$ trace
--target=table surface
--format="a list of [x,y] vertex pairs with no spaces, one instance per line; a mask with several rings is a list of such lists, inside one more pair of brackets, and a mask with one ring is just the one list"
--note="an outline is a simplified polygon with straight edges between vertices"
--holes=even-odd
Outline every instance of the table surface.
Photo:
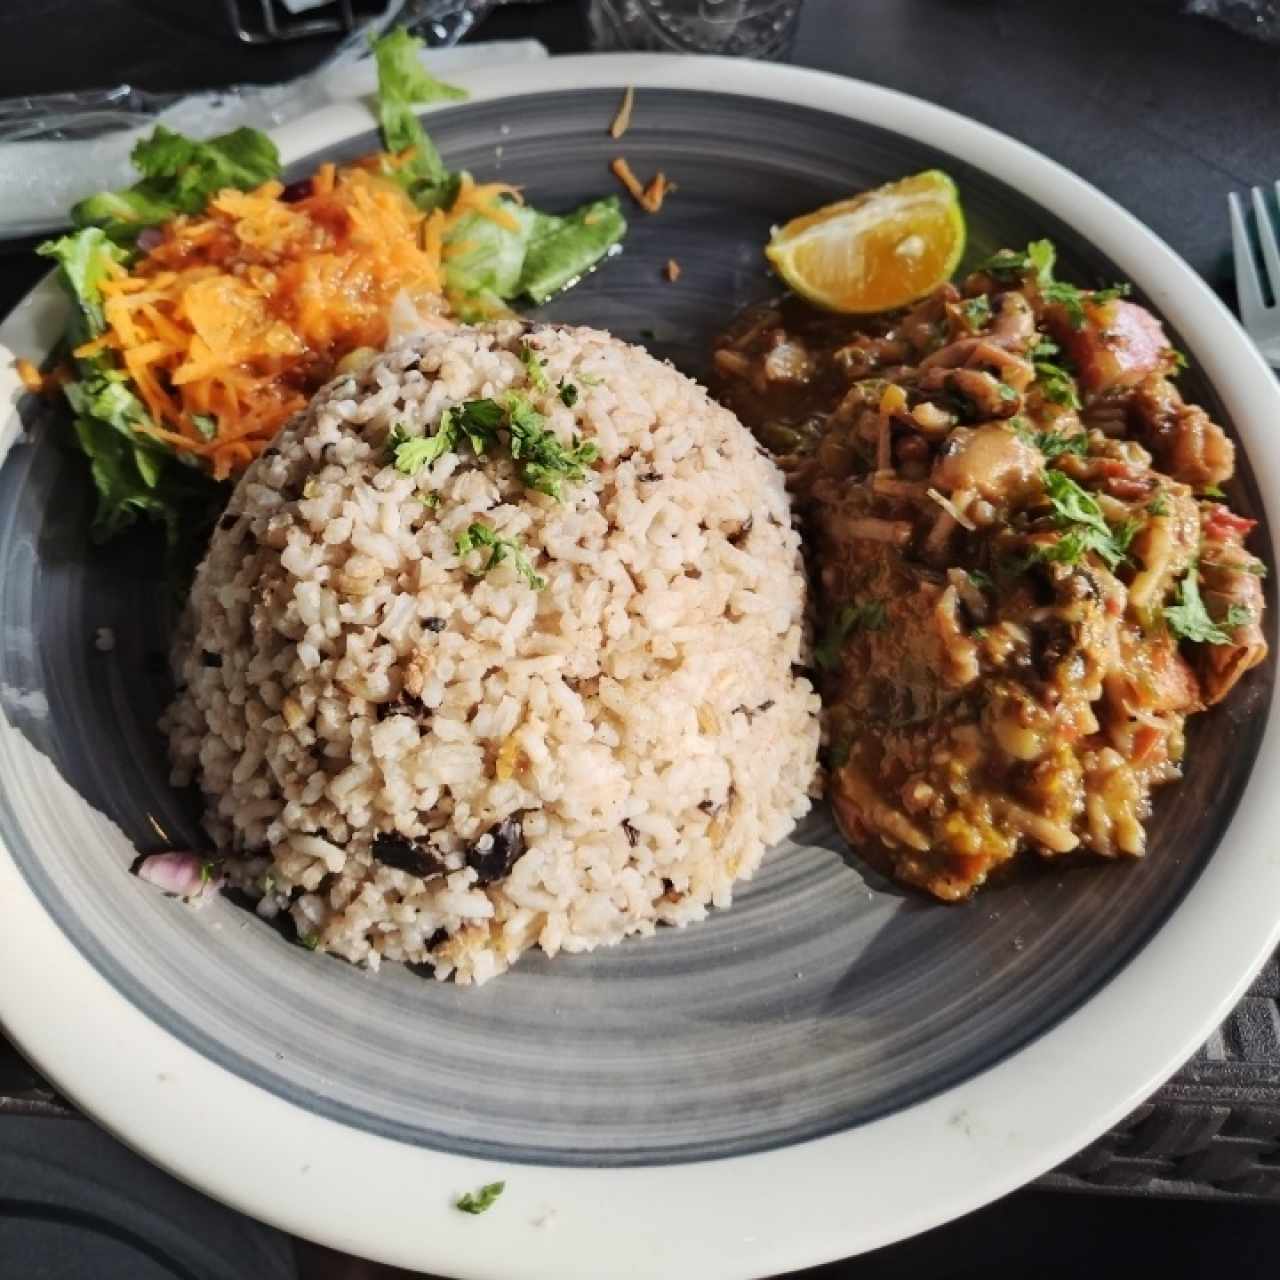
[[[1250,41],[1219,25],[1182,14],[1182,0],[807,0],[793,59],[796,63],[878,82],[949,107],[1023,140],[1097,185],[1160,234],[1229,301],[1232,297],[1225,193],[1280,178],[1280,48]],[[124,81],[151,90],[187,90],[250,81],[270,82],[301,73],[325,56],[330,45],[322,40],[254,49],[231,39],[220,0],[4,0],[0,7],[0,93],[6,96],[86,88]],[[577,0],[551,0],[541,6],[499,9],[480,26],[477,39],[536,35],[554,52],[580,51],[586,42]],[[0,315],[11,306],[45,269],[24,244],[0,244]],[[33,1083],[0,1052],[0,1093]],[[69,39],[71,28],[94,35]]]

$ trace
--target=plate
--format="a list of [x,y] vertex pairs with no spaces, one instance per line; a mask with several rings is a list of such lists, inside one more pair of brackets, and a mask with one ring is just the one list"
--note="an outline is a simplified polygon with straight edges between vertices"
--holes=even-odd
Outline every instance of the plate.
[[[1001,1195],[1082,1147],[1185,1061],[1231,1006],[1280,935],[1280,796],[1260,783],[1280,768],[1269,665],[1223,707],[1192,722],[1188,779],[1160,794],[1144,862],[1030,874],[952,910],[897,892],[843,851],[822,808],[772,855],[733,908],[698,926],[581,957],[530,957],[484,989],[457,989],[392,965],[376,977],[297,947],[227,900],[189,911],[125,874],[136,847],[195,840],[191,798],[170,791],[155,721],[166,699],[162,657],[172,617],[146,537],[87,552],[88,483],[58,427],[27,400],[7,424],[0,484],[0,893],[3,897],[0,1010],[8,1031],[71,1098],[147,1156],[218,1198],[303,1236],[401,1265],[461,1276],[756,1277],[851,1254],[929,1227]],[[1212,293],[1167,247],[1105,197],[1027,148],[953,114],[877,87],[796,69],[719,59],[575,58],[465,75],[472,103],[431,113],[430,127],[451,166],[523,184],[538,207],[559,209],[612,188],[606,163],[621,150],[642,176],[661,167],[681,188],[656,218],[636,211],[625,252],[545,311],[561,320],[609,327],[700,373],[712,335],[737,308],[772,291],[760,254],[771,225],[824,202],[910,171],[943,166],[960,184],[976,253],[1046,235],[1058,243],[1063,276],[1093,284],[1126,277],[1166,318],[1196,368],[1186,388],[1248,444],[1231,502],[1269,525],[1261,494],[1280,494],[1280,396],[1269,372]],[[375,147],[371,116],[353,106],[328,109],[277,133],[294,173]],[[21,304],[0,335],[14,353],[40,358],[60,331],[60,301],[46,282]],[[508,1190],[483,1219],[452,1209],[457,1193],[498,1178]],[[633,128],[619,144],[606,135],[623,84],[640,86]],[[92,643],[104,625],[117,637],[109,654]],[[675,285],[661,271],[669,257],[684,268]]]

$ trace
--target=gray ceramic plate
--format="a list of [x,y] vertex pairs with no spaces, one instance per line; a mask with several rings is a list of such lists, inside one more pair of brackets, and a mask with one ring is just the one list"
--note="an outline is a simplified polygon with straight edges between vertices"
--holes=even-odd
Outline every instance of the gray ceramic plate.
[[[0,476],[0,824],[2,889],[33,937],[11,941],[0,1009],[46,1070],[143,1149],[219,1194],[303,1233],[405,1263],[473,1274],[753,1274],[844,1253],[926,1225],[1032,1175],[1087,1139],[1192,1048],[1272,943],[1276,913],[1248,906],[1244,888],[1280,890],[1280,870],[1235,823],[1231,854],[1219,851],[1260,757],[1275,667],[1256,672],[1225,706],[1192,722],[1187,781],[1160,794],[1144,862],[1032,873],[951,910],[896,892],[842,848],[823,809],[772,855],[732,908],[702,925],[584,957],[531,958],[485,989],[456,989],[393,966],[376,977],[303,951],[227,901],[191,912],[127,877],[135,848],[196,841],[190,797],[170,791],[155,722],[167,695],[162,661],[171,615],[144,533],[100,553],[86,545],[91,489],[60,422],[28,404]],[[1078,181],[979,127],[885,92],[796,71],[716,62],[593,59],[473,77],[477,101],[433,115],[431,129],[450,165],[521,184],[539,207],[565,208],[608,189],[616,88],[555,89],[556,83],[644,84],[623,150],[639,174],[663,168],[681,187],[658,218],[636,213],[624,253],[544,311],[560,320],[604,326],[701,374],[713,334],[737,308],[774,290],[759,253],[772,224],[858,189],[936,165],[956,177],[969,218],[972,254],[1049,235],[1066,277],[1092,283],[1132,277],[1198,359],[1185,390],[1243,436],[1249,449],[1230,496],[1270,543],[1256,425],[1278,399],[1210,294],[1159,243]],[[377,145],[366,116],[350,107],[289,127],[281,140],[297,174]],[[1188,988],[1140,974],[1176,922],[1184,948],[1224,952]],[[501,1170],[512,1190],[480,1232],[461,1233],[449,1193]],[[868,1181],[876,1222],[847,1210],[810,1222],[832,1179],[854,1192],[869,1160],[899,1164],[902,1174]],[[11,349],[36,353],[56,328],[56,302],[40,290],[4,331]],[[64,1021],[88,1001],[102,1024],[75,1056]],[[623,1202],[640,1187],[665,1187],[670,1206]],[[1215,892],[1239,903],[1208,913],[1220,864],[1234,872]],[[405,1203],[417,1203],[431,1231],[404,1231]],[[528,1225],[550,1208],[564,1220],[552,1232]],[[93,632],[112,628],[116,649],[97,653]],[[673,286],[660,270],[674,256],[684,272]],[[1273,800],[1249,796],[1257,824]]]

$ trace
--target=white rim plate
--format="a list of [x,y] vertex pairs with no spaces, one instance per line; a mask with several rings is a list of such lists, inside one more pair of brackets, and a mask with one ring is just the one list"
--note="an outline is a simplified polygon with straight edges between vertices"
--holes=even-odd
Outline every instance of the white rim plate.
[[[252,1216],[338,1249],[415,1269],[497,1280],[607,1274],[711,1279],[765,1276],[865,1251],[935,1226],[997,1198],[1064,1160],[1133,1108],[1190,1056],[1231,1008],[1280,939],[1280,792],[1268,782],[1280,772],[1280,729],[1272,717],[1236,819],[1186,899],[1140,953],[1082,1008],[1019,1052],[946,1093],[839,1135],[740,1158],[657,1167],[599,1170],[491,1164],[396,1142],[316,1116],[216,1066],[154,1024],[107,983],[43,911],[8,854],[0,848],[0,1017],[7,1033],[69,1097],[128,1144],[175,1175]],[[1239,326],[1201,279],[1149,230],[1094,188],[1029,148],[958,115],[881,87],[802,69],[725,59],[616,55],[561,58],[540,64],[475,71],[457,77],[478,100],[568,88],[689,87],[779,100],[850,116],[924,141],[992,174],[1056,212],[1115,261],[1183,335],[1243,434],[1274,528],[1280,528],[1269,494],[1280,493],[1280,389]],[[46,279],[0,327],[0,397],[12,406],[20,393],[11,357],[43,358],[61,332],[61,301]],[[369,111],[353,103],[328,108],[275,132],[286,164],[371,128]],[[459,1192],[505,1177],[508,1190],[489,1215],[473,1219],[451,1207]]]

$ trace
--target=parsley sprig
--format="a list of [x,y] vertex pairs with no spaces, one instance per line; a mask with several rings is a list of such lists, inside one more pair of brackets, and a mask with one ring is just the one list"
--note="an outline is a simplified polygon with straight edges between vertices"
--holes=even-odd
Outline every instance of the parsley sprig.
[[1082,432],[1070,435],[1055,431],[1035,431],[1025,419],[1020,416],[1011,420],[1011,424],[1018,437],[1026,443],[1034,446],[1049,460],[1068,454],[1078,456],[1086,456],[1088,452],[1088,439],[1086,434]]
[[1180,639],[1213,645],[1223,645],[1232,643],[1231,631],[1249,621],[1252,615],[1248,609],[1238,604],[1231,605],[1219,624],[1212,618],[1204,604],[1199,589],[1199,564],[1193,560],[1179,586],[1176,603],[1166,606],[1163,611],[1165,620],[1171,631]]
[[976,333],[987,327],[991,318],[991,305],[989,296],[985,294],[980,294],[972,298],[967,299],[959,305],[966,324],[970,331]]
[[1044,285],[1051,281],[1056,257],[1055,247],[1048,239],[1029,242],[1025,252],[1020,253],[1012,250],[1000,250],[980,264],[976,270],[993,276],[1003,281],[1010,281],[1033,275],[1039,284]]
[[1040,293],[1046,302],[1063,306],[1072,329],[1081,329],[1086,322],[1085,304],[1096,305],[1129,295],[1131,289],[1128,284],[1118,284],[1090,292],[1083,291],[1076,286],[1065,282],[1052,281],[1041,284]]
[[506,397],[505,406],[507,413],[512,455],[519,465],[523,481],[527,486],[558,500],[562,497],[563,483],[578,482],[585,478],[587,468],[598,458],[598,449],[594,442],[574,440],[573,445],[564,445],[545,425],[545,419],[524,396],[513,392]]
[[476,1192],[466,1192],[456,1200],[455,1207],[462,1212],[473,1215],[479,1215],[488,1210],[496,1201],[505,1189],[505,1180],[483,1185]]
[[1081,329],[1086,321],[1085,304],[1099,304],[1129,295],[1130,287],[1125,283],[1090,292],[1084,291],[1074,285],[1053,279],[1057,251],[1049,240],[1040,240],[1029,243],[1024,253],[1003,249],[979,265],[978,271],[987,273],[1002,282],[1014,282],[1032,276],[1045,302],[1062,306],[1073,329]]
[[499,442],[502,429],[508,432],[512,457],[516,460],[523,484],[560,501],[565,483],[584,480],[587,468],[599,457],[595,442],[575,440],[568,446],[546,427],[546,419],[524,394],[510,391],[501,403],[490,398],[468,401],[444,410],[434,435],[418,437],[409,435],[401,424],[394,427],[388,441],[394,467],[411,476],[460,445],[465,437],[477,457]]
[[537,391],[546,392],[552,388],[544,367],[544,363],[533,348],[526,344],[521,346],[520,355],[521,361],[525,368],[530,383]]
[[388,438],[388,445],[393,466],[404,474],[411,475],[432,464],[447,452],[455,448],[457,441],[457,430],[451,410],[446,410],[442,416],[436,434],[429,436],[411,436],[402,424],[395,424]]
[[886,626],[886,615],[884,605],[878,601],[869,601],[864,603],[844,605],[828,625],[821,641],[814,649],[814,660],[817,666],[825,670],[835,665],[846,641],[856,630],[879,631]]
[[1037,382],[1045,399],[1068,408],[1078,410],[1082,407],[1075,380],[1061,365],[1044,360],[1035,360],[1034,365]]
[[547,581],[536,572],[518,540],[504,537],[490,526],[474,521],[456,538],[456,548],[458,556],[464,556],[476,550],[485,548],[489,549],[489,556],[480,572],[485,574],[509,558],[517,572],[525,578],[531,588],[542,591]]
[[1108,524],[1095,498],[1068,475],[1055,469],[1044,472],[1045,492],[1053,508],[1055,522],[1063,532],[1055,543],[1036,548],[1032,557],[1037,560],[1076,564],[1089,552],[1096,554],[1114,571],[1126,558],[1130,543],[1141,526],[1136,520],[1114,527]]

